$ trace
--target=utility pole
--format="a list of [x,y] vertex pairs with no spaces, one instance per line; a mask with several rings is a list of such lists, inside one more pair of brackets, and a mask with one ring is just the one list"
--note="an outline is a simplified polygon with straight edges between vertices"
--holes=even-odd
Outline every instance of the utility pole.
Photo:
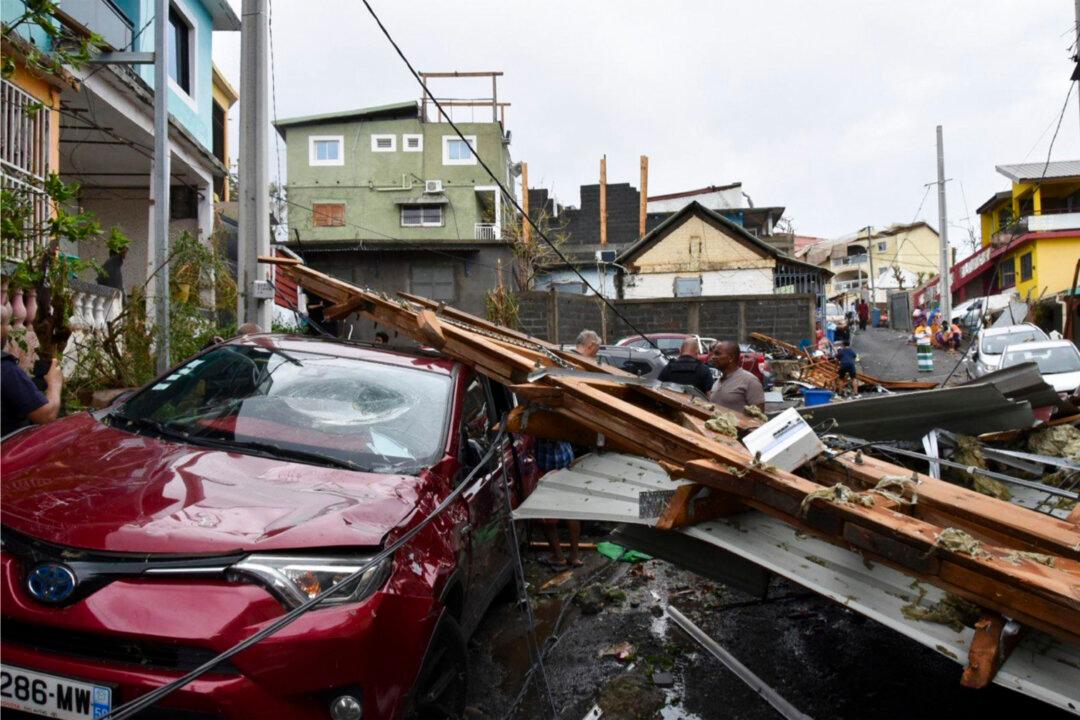
[[[645,155],[640,155],[640,196],[639,219],[639,237],[645,237],[647,226],[647,197],[648,175],[648,157]],[[1080,4],[1080,0],[1076,1]]]
[[154,240],[154,255],[157,266],[155,282],[155,324],[157,333],[156,366],[159,375],[171,368],[169,314],[170,307],[169,262],[170,245],[169,240],[171,151],[169,136],[168,113],[168,98],[169,92],[168,77],[169,47],[167,39],[169,0],[155,0],[154,57],[154,155],[152,184],[153,204],[152,236]]
[[[1078,68],[1080,68],[1080,0],[1075,0],[1075,6],[1074,10],[1075,14],[1075,34],[1076,44],[1074,47],[1074,53],[1073,58],[1076,64],[1074,66],[1074,73],[1076,73]],[[1080,103],[1080,93],[1078,93],[1078,103]]]
[[867,236],[867,244],[870,279],[870,302],[872,306],[876,302],[875,289],[875,277],[873,259],[872,226],[866,226]]
[[524,212],[524,216],[522,219],[522,236],[523,244],[526,249],[530,248],[531,240],[531,226],[529,222],[529,214],[530,210],[529,199],[529,194],[528,171],[527,163],[523,161],[521,164],[522,208]]
[[607,246],[607,205],[606,182],[606,155],[601,157],[600,166],[599,199],[600,227],[600,245],[602,249]]
[[940,252],[939,265],[939,292],[940,296],[939,305],[944,322],[949,323],[951,318],[950,266],[949,255],[945,183],[943,139],[942,126],[938,125],[936,129],[937,149],[937,160]]
[[265,331],[270,331],[272,320],[273,288],[267,280],[267,267],[259,264],[258,257],[270,253],[268,139],[268,120],[269,102],[267,73],[269,24],[268,0],[242,0],[241,52],[241,82],[239,188],[240,197],[238,243],[238,323],[256,323]]

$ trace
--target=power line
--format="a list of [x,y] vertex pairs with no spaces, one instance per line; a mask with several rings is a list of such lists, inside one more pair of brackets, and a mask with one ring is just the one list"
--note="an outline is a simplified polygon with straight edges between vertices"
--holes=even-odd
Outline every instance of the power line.
[[610,310],[635,333],[639,335],[655,349],[657,345],[632,323],[599,291],[583,275],[576,264],[572,263],[523,209],[517,200],[490,168],[485,161],[466,139],[462,132],[427,86],[373,9],[368,0],[361,0],[381,31],[422,89],[424,93],[432,102],[458,137],[463,141],[484,171],[498,187],[504,196],[536,233],[555,253],[560,260],[576,274],[586,287],[599,297],[606,307]]

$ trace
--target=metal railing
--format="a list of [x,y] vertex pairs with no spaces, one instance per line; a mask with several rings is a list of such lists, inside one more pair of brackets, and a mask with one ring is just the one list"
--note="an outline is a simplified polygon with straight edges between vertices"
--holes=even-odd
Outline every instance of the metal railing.
[[863,264],[868,262],[868,254],[858,254],[837,258],[833,258],[831,262],[832,267],[837,268]]
[[4,190],[22,196],[31,206],[23,241],[6,240],[0,249],[5,260],[19,260],[35,250],[42,241],[41,229],[50,216],[49,198],[44,190],[44,182],[50,171],[50,142],[52,130],[50,113],[39,100],[7,80],[0,82],[0,182]]
[[498,239],[499,233],[499,229],[497,225],[493,223],[476,223],[474,230],[474,240],[494,240]]

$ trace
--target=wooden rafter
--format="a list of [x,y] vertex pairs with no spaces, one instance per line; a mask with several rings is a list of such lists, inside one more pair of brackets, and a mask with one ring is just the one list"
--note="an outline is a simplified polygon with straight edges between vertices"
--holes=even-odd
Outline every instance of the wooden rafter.
[[[529,405],[513,417],[514,426],[529,431],[527,412],[534,413],[536,434],[581,440],[602,433],[610,445],[657,460],[670,471],[710,489],[714,512],[724,512],[741,505],[758,510],[836,545],[858,550],[867,558],[891,566],[995,612],[1065,640],[1080,644],[1080,526],[916,473],[918,501],[913,505],[869,491],[886,476],[913,477],[909,470],[877,459],[847,455],[817,463],[818,481],[758,464],[736,440],[702,428],[712,408],[674,393],[619,382],[608,367],[559,352],[555,346],[412,295],[395,300],[357,288],[297,264],[277,263],[281,272],[340,307],[346,307],[427,344],[440,343],[442,353],[513,389]],[[835,480],[851,486],[866,504],[819,499],[819,493]],[[683,491],[665,521],[673,526],[695,519],[690,509],[691,491]],[[961,529],[983,542],[960,548],[940,541],[947,528]],[[596,374],[547,374],[528,381],[535,369],[561,365]],[[1022,554],[1035,549],[1049,558]],[[744,419],[744,427],[753,427],[756,421]]]

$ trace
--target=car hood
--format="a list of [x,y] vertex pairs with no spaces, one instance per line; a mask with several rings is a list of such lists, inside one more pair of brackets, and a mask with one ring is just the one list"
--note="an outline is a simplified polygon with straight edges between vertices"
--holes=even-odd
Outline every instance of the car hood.
[[204,448],[125,432],[105,425],[89,414],[81,414],[14,436],[3,443],[2,505],[0,515],[4,526],[39,539],[71,547],[118,552],[209,553],[339,546],[375,546],[415,509],[419,490],[430,478],[355,472]]
[[1080,371],[1069,372],[1048,374],[1043,374],[1043,379],[1054,388],[1054,390],[1060,393],[1073,393],[1080,385]]

